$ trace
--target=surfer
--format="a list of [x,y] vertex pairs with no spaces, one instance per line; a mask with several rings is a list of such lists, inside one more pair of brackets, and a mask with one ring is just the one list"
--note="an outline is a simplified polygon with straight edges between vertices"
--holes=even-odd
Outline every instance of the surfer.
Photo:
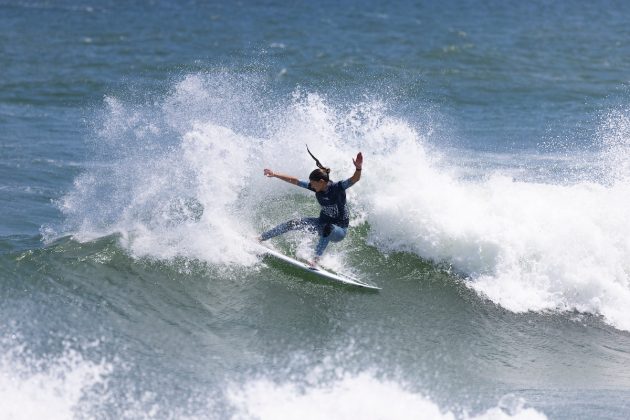
[[346,203],[346,195],[345,190],[360,181],[363,159],[361,151],[353,161],[355,172],[351,177],[343,181],[335,182],[329,180],[330,168],[323,166],[320,162],[310,151],[307,146],[308,153],[315,161],[317,168],[310,173],[308,182],[286,175],[276,173],[270,169],[264,169],[264,175],[273,178],[277,178],[295,185],[315,192],[315,197],[321,206],[320,217],[308,217],[289,220],[261,234],[259,240],[264,241],[292,230],[305,230],[319,235],[319,240],[315,250],[315,258],[308,264],[314,268],[318,263],[329,242],[339,242],[345,238],[349,224],[349,213]]

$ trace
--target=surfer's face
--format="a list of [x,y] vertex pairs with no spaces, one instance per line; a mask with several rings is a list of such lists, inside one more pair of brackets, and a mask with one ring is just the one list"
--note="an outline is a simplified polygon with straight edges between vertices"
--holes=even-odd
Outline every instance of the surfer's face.
[[320,179],[322,180],[310,180],[310,184],[313,189],[317,192],[324,191],[326,188],[328,183],[326,180]]

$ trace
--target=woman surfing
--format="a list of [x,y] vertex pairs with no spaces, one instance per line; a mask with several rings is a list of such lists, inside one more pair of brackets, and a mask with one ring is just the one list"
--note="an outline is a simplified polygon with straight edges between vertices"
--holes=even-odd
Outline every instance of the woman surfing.
[[271,178],[277,178],[295,185],[315,192],[315,196],[321,207],[320,217],[308,217],[289,220],[261,234],[259,240],[264,241],[292,230],[305,230],[319,235],[319,240],[315,250],[315,258],[308,263],[312,267],[316,267],[329,242],[339,242],[345,238],[349,224],[349,212],[347,207],[345,190],[349,188],[360,180],[363,160],[362,153],[359,152],[353,162],[356,171],[350,178],[343,181],[335,182],[329,180],[330,168],[324,167],[316,157],[310,151],[307,146],[308,153],[315,161],[318,168],[312,171],[309,176],[309,183],[291,176],[280,174],[268,169],[264,169],[264,175]]

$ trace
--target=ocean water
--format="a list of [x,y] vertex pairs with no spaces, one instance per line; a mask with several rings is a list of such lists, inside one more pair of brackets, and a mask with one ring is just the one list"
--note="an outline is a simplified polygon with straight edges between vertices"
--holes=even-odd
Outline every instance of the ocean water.
[[[622,419],[630,417],[630,217],[630,6],[624,2],[530,1],[264,2],[0,0],[0,419],[148,418],[155,419]],[[314,167],[304,144],[341,180],[353,173],[352,157],[362,150],[365,160],[362,180],[347,191],[352,223],[346,241],[330,245],[322,263],[383,288],[377,293],[321,282],[257,253],[251,238],[283,220],[319,212],[314,198],[286,183],[262,176],[265,167],[305,179]],[[308,259],[316,241],[313,236],[293,232],[272,242],[286,253]]]

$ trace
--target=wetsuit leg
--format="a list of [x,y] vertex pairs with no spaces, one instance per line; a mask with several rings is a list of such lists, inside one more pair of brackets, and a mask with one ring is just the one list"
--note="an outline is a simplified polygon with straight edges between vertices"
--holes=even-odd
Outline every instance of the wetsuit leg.
[[301,218],[299,219],[293,219],[286,222],[282,223],[271,229],[261,234],[261,239],[265,241],[276,236],[280,235],[293,230],[301,230],[321,233],[321,224],[318,218]]
[[342,228],[336,225],[331,225],[331,229],[329,235],[326,236],[320,235],[319,241],[316,247],[316,255],[319,256],[323,255],[323,253],[327,246],[330,241],[334,242],[338,242],[344,239],[347,233],[347,228]]

